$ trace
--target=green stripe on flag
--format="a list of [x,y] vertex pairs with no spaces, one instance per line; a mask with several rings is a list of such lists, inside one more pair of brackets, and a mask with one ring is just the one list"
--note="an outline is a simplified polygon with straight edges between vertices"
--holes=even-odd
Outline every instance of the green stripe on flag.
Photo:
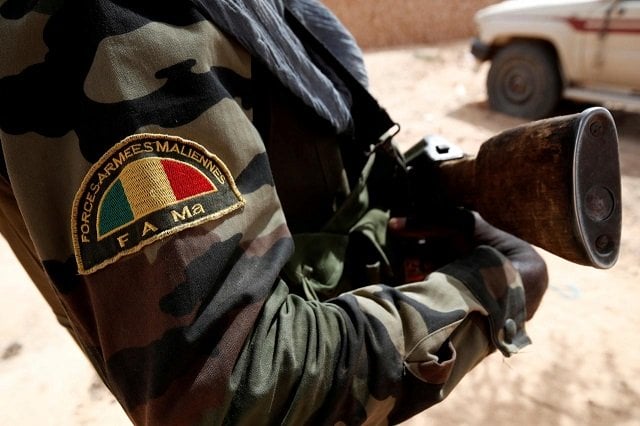
[[104,235],[111,231],[128,223],[134,220],[134,216],[123,187],[121,181],[117,180],[103,197],[99,214],[98,225],[98,232],[100,236]]

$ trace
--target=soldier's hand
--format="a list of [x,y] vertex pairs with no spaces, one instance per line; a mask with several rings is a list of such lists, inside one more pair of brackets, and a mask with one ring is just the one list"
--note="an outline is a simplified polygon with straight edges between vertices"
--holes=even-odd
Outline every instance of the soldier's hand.
[[430,273],[460,258],[467,256],[476,246],[473,239],[474,219],[470,213],[461,209],[452,210],[450,215],[435,219],[431,218],[427,221],[412,221],[404,217],[394,217],[390,219],[388,228],[390,237],[390,245],[393,249],[393,256],[402,261],[394,267],[397,276],[405,282],[422,281]]
[[508,258],[520,274],[524,286],[527,312],[527,319],[531,318],[539,306],[548,285],[548,276],[546,264],[542,258],[529,243],[490,225],[479,214],[474,212],[475,224],[474,238],[477,244],[489,245],[501,252],[504,256]]

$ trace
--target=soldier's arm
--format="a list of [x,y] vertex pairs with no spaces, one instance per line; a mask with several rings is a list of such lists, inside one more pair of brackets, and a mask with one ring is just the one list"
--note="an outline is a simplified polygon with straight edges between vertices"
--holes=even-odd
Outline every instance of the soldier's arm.
[[240,357],[232,378],[234,396],[228,412],[250,421],[258,421],[267,413],[276,413],[290,424],[299,424],[308,421],[312,424],[359,423],[367,419],[375,423],[389,417],[392,423],[402,420],[442,400],[468,371],[497,347],[508,357],[529,342],[524,330],[524,312],[522,288],[518,274],[501,254],[489,247],[479,247],[469,257],[448,265],[443,272],[434,273],[426,281],[393,288],[381,285],[365,287],[343,295],[324,304],[304,301],[289,294],[281,282],[267,301],[253,333]]
[[0,124],[2,143],[12,190],[36,252],[80,344],[131,418],[138,424],[173,424],[237,422],[347,422],[387,416],[398,419],[438,402],[468,369],[496,347],[508,354],[527,341],[523,328],[523,297],[518,275],[497,251],[484,247],[423,283],[394,288],[381,286],[367,287],[325,303],[308,302],[289,294],[278,274],[294,249],[270,174],[263,144],[251,121],[250,56],[187,4],[134,11],[108,2],[37,3],[32,11],[15,8],[15,2],[5,2],[0,9],[0,34],[8,60],[0,61]]

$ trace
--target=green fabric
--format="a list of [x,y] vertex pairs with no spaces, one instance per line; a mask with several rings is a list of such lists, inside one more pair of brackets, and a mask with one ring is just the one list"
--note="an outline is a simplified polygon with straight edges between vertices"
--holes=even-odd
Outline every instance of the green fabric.
[[[349,196],[329,221],[322,231],[315,233],[294,234],[295,252],[283,270],[283,276],[294,292],[302,294],[309,300],[324,300],[351,289],[374,282],[364,282],[352,283],[350,277],[345,274],[348,253],[354,253],[353,263],[371,263],[368,267],[390,269],[389,261],[384,251],[389,212],[378,209],[370,209],[367,181],[375,160],[375,154],[372,154],[364,168],[359,181]],[[365,252],[368,261],[363,260]],[[358,265],[366,268],[368,265]]]

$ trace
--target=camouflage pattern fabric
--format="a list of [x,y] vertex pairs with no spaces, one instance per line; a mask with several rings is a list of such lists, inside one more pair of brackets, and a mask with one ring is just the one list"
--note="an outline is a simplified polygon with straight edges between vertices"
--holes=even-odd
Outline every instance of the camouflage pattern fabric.
[[67,1],[0,1],[0,136],[10,191],[19,209],[31,243],[32,257],[40,260],[55,295],[57,313],[67,318],[71,332],[135,424],[381,424],[398,422],[442,400],[468,371],[496,347],[507,357],[529,342],[524,331],[524,296],[519,276],[507,260],[491,247],[479,247],[467,258],[452,263],[422,282],[393,287],[381,284],[355,289],[323,302],[292,295],[280,273],[295,249],[271,174],[265,145],[252,120],[257,96],[252,79],[252,55],[189,2]]

